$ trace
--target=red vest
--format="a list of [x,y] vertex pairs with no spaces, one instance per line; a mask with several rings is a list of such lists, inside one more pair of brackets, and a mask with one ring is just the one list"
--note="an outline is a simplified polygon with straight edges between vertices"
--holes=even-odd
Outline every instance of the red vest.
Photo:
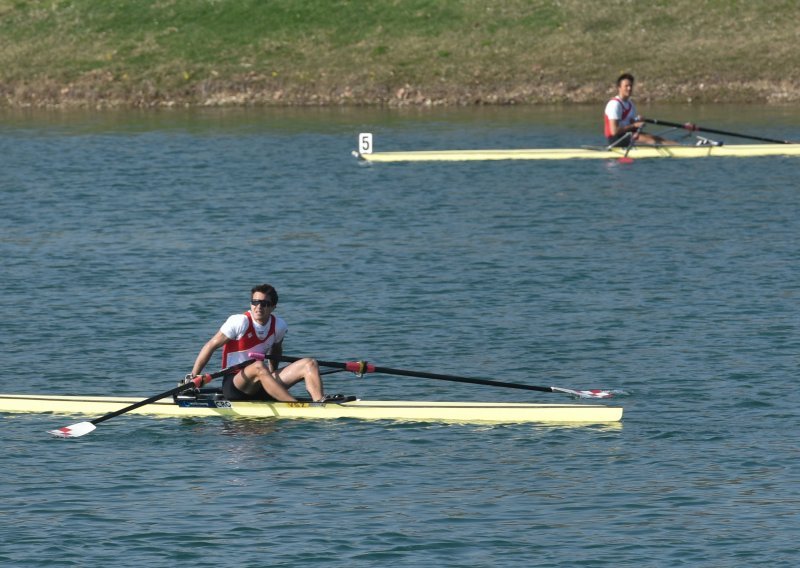
[[[622,109],[622,114],[618,124],[621,126],[626,126],[630,121],[629,116],[633,108],[633,104],[630,100],[626,109],[625,101],[622,101],[619,97],[615,97],[610,100],[616,100],[620,105]],[[605,135],[607,138],[615,135],[611,130],[608,114],[604,114]]]
[[241,338],[228,341],[223,347],[222,360],[222,364],[223,368],[248,360],[248,352],[268,353],[274,340],[275,322],[277,318],[273,315],[270,316],[270,323],[268,333],[264,339],[259,339],[256,333],[250,311],[244,313],[248,320],[248,326]]

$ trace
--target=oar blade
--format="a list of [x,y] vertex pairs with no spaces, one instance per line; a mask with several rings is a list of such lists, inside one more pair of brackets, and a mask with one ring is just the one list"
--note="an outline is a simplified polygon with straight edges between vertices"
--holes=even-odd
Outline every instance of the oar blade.
[[83,436],[90,433],[96,429],[95,423],[87,422],[83,422],[53,430],[48,431],[48,433],[54,436],[62,438],[75,438]]
[[571,389],[560,387],[550,387],[554,392],[558,392],[568,394],[575,397],[589,399],[604,399],[613,398],[613,397],[628,394],[624,391],[620,390],[604,390],[600,389],[578,390]]

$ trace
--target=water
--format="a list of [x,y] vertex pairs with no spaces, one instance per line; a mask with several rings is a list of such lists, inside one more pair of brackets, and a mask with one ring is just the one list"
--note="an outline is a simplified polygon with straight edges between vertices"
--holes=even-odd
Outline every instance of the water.
[[[56,441],[45,430],[76,421],[66,416],[1,415],[0,563],[30,566],[165,565],[324,566],[699,566],[796,565],[800,501],[797,436],[800,269],[800,201],[796,158],[637,161],[631,166],[599,162],[359,165],[350,155],[359,132],[373,132],[378,150],[576,146],[597,140],[596,109],[547,108],[448,111],[258,110],[80,114],[4,113],[0,133],[0,193],[2,200],[0,307],[1,392],[44,392],[148,396],[169,388],[189,370],[198,350],[230,313],[246,310],[250,286],[267,280],[281,293],[278,311],[290,323],[285,352],[331,360],[365,358],[384,366],[576,388],[627,389],[623,425],[612,427],[489,426],[393,423],[191,420],[119,416],[81,440]],[[412,378],[327,376],[328,391],[380,398],[565,401],[562,397]],[[800,138],[796,109],[665,107],[650,115],[774,137]]]

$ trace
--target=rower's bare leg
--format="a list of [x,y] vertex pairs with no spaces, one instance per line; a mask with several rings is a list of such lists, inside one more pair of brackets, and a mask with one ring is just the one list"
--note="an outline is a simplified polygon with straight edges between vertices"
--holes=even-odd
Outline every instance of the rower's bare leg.
[[317,361],[311,358],[304,358],[290,364],[279,370],[278,375],[285,386],[289,388],[304,379],[306,389],[313,400],[317,401],[322,399],[324,395],[324,389]]
[[265,392],[271,397],[278,401],[290,402],[297,400],[289,393],[288,388],[292,385],[287,385],[281,380],[276,379],[269,372],[264,362],[258,361],[247,367],[238,373],[234,378],[234,385],[241,391],[248,394],[253,394],[254,386],[260,383]]

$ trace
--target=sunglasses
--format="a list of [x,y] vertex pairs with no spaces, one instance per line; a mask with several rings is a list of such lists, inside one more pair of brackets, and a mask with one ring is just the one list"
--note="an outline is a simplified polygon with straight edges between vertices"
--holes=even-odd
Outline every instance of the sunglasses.
[[255,306],[259,306],[263,307],[268,308],[273,306],[272,302],[268,300],[257,300],[251,299],[251,304]]

